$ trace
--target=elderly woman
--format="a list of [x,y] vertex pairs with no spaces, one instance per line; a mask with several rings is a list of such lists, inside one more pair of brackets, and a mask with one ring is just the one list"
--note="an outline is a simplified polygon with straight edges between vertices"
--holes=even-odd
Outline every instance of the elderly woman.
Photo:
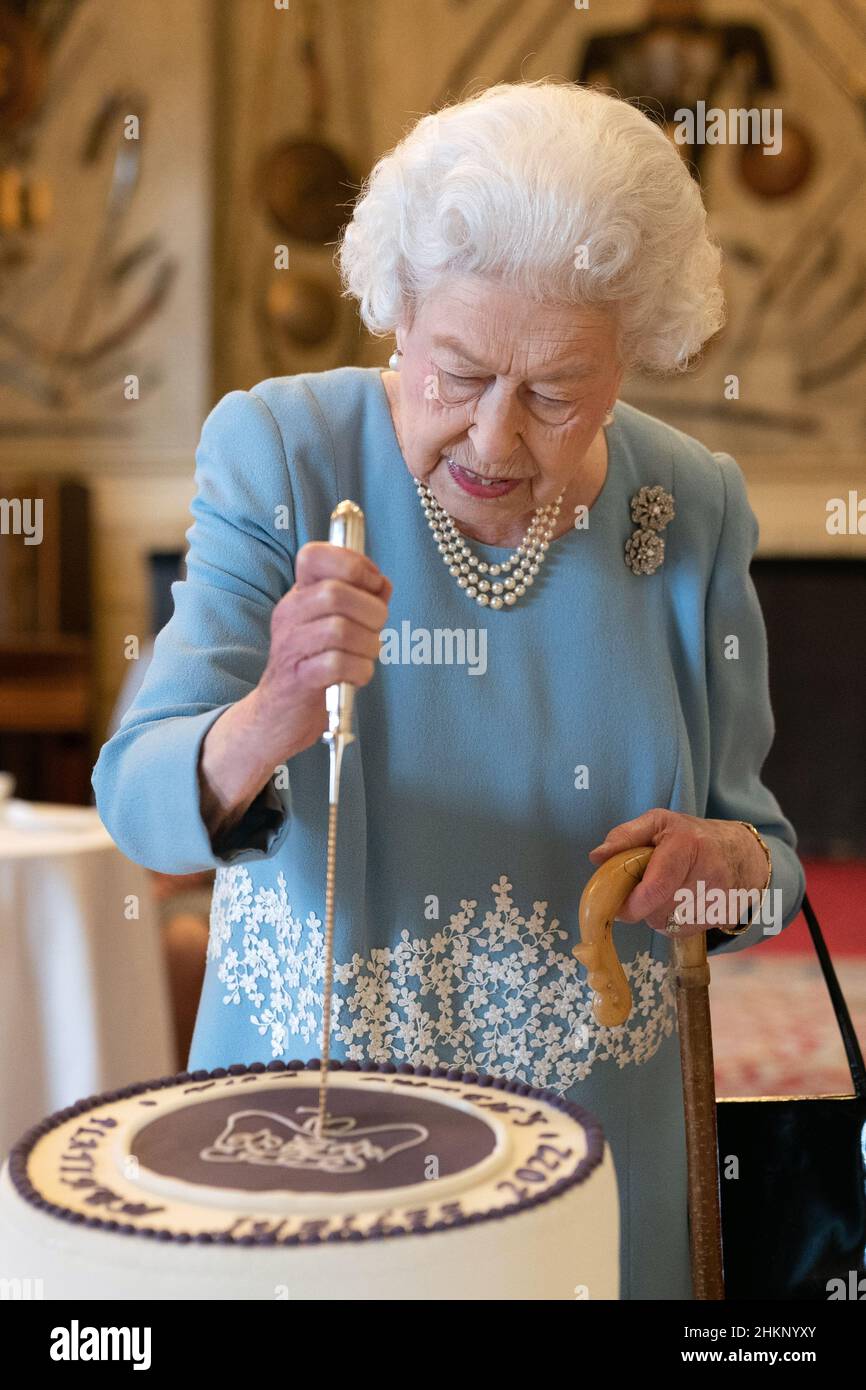
[[[137,700],[101,755],[93,777],[102,818],[129,857],[171,874],[217,867],[207,968],[189,1067],[317,1056],[320,1050],[328,767],[324,689],[338,680],[356,685],[356,742],[342,765],[331,1056],[419,1064],[452,1063],[553,1088],[598,1113],[613,1151],[622,1203],[622,1297],[636,1299],[690,1297],[684,1128],[669,931],[707,931],[711,951],[741,950],[786,925],[798,911],[804,886],[792,828],[759,775],[772,738],[764,625],[748,569],[758,530],[736,462],[616,398],[626,369],[681,370],[722,323],[719,261],[695,182],[662,131],[629,104],[564,82],[501,85],[421,120],[369,176],[338,250],[344,281],[371,333],[397,335],[390,371],[355,367],[273,379],[227,394],[207,417],[200,440],[187,574]],[[579,896],[591,872],[612,853],[648,842],[657,847],[646,875],[625,903],[616,943],[635,994],[632,1017],[614,1030],[595,1024],[586,974],[573,957]],[[347,497],[366,513],[368,558],[327,543],[330,512]],[[776,915],[690,913],[686,905],[767,888]]]

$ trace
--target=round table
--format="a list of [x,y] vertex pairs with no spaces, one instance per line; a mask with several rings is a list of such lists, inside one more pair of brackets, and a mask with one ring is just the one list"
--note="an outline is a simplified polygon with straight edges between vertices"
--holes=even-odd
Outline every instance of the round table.
[[36,1120],[87,1095],[175,1071],[174,1040],[157,913],[147,871],[126,859],[114,844],[94,809],[12,801],[0,804],[0,1155]]

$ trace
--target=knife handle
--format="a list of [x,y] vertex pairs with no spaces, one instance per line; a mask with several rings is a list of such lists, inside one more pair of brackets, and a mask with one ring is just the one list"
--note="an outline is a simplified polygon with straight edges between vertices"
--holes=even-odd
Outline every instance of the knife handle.
[[[332,512],[329,529],[329,544],[365,553],[365,523],[364,514],[360,507],[350,500],[344,500]],[[348,682],[340,682],[326,688],[326,706],[329,728],[325,738],[329,740],[339,733],[346,743],[354,738],[352,727],[355,687]]]

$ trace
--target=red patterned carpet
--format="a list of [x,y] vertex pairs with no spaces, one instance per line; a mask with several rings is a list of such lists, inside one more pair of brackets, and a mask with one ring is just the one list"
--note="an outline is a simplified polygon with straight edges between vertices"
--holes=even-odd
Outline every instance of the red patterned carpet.
[[[732,955],[711,960],[711,1004],[717,1092],[718,1096],[851,1094],[852,1088],[838,1029],[808,929],[801,914],[779,937]],[[809,896],[822,928],[862,1048],[866,1051],[866,861],[804,861]]]

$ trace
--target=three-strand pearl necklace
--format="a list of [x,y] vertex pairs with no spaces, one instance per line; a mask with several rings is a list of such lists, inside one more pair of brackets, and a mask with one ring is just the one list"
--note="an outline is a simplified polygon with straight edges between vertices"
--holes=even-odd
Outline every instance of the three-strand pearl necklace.
[[423,510],[444,563],[460,588],[480,606],[501,609],[513,606],[532,584],[545,558],[556,524],[564,491],[560,493],[555,502],[538,508],[519,546],[507,560],[499,563],[487,563],[474,555],[465,538],[458,530],[454,521],[423,482],[416,480],[416,488]]

